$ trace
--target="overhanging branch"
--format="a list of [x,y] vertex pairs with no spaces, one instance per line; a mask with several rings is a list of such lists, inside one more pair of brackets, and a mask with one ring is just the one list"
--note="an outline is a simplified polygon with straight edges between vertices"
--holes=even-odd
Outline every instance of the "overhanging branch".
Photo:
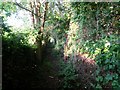
[[13,4],[27,11],[32,13],[34,15],[38,17],[43,18],[39,16],[35,13],[34,13],[30,10],[24,7],[20,4],[16,2]]

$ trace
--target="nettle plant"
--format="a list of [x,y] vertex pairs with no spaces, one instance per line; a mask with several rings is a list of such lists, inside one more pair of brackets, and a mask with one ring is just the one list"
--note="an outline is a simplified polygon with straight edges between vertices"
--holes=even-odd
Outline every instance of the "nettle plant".
[[102,88],[100,89],[109,88],[115,88],[120,87],[120,77],[119,79],[120,71],[120,45],[114,41],[115,39],[115,38],[113,39],[109,39],[109,42],[108,40],[104,41],[106,40],[101,41],[102,44],[101,45],[102,48],[98,47],[100,48],[97,48],[98,52],[96,50],[97,54],[97,55],[95,59],[98,66],[97,70],[96,71],[96,83],[97,81],[96,85],[93,86],[96,88]]

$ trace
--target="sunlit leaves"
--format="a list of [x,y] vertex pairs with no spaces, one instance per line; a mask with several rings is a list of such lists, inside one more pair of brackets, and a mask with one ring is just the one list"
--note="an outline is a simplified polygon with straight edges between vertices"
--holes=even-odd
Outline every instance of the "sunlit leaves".
[[101,50],[100,48],[96,48],[95,53],[95,55],[99,54]]
[[6,12],[7,13],[12,13],[16,11],[16,6],[11,2],[2,2],[0,5],[0,10],[2,10]]

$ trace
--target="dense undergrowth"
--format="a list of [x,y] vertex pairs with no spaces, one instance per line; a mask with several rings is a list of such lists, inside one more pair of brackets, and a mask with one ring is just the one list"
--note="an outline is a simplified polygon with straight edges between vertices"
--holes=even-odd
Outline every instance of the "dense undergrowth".
[[[18,37],[17,34],[13,33],[9,33],[8,36],[3,36],[2,39],[2,43],[3,65],[3,89],[10,87],[14,88],[18,87],[19,88],[25,87],[24,84],[26,84],[26,87],[29,87],[30,82],[34,77],[35,79],[34,75],[36,71],[35,69],[36,69],[35,65],[36,65],[34,57],[34,53],[32,49],[27,43],[25,38],[23,37]],[[24,37],[24,34],[20,34],[23,35]]]
[[[33,80],[33,81],[39,77],[41,70],[43,73],[43,70],[39,67],[35,57],[35,46],[30,46],[27,41],[29,40],[27,39],[26,39],[24,34],[20,34],[24,36],[18,38],[18,35],[13,33],[9,33],[7,37],[5,33],[2,38],[3,45],[2,43],[3,49],[3,65],[4,63],[3,70],[3,87],[7,85],[9,85],[6,87],[11,87],[11,84],[13,85],[12,87],[26,87],[32,84],[33,83],[29,83]],[[120,47],[118,39],[117,37],[113,35],[113,36],[102,39],[95,42],[91,42],[91,41],[85,43],[83,48],[81,50],[84,52],[89,52],[89,57],[93,58],[95,60],[97,67],[96,71],[95,72],[96,78],[93,79],[95,79],[95,83],[90,83],[91,86],[84,85],[83,89],[91,87],[94,88],[116,88],[120,87],[120,77],[119,79],[120,71],[120,60]],[[59,87],[59,88],[63,89],[68,88],[79,88],[83,86],[80,79],[79,74],[72,63],[73,62],[69,59],[71,61],[65,62],[61,61],[61,63],[59,64],[61,68],[58,74],[59,79],[61,79],[61,83]],[[51,67],[51,63],[50,63],[46,61],[46,65]],[[19,86],[19,84],[22,85],[22,83],[26,83],[25,86]],[[58,53],[53,53],[56,54]],[[37,74],[37,78],[36,76]]]
[[[61,64],[64,65],[60,67],[62,67],[62,71],[61,71],[60,75],[62,75],[64,79],[63,80],[64,82],[62,84],[64,89],[65,88],[73,88],[90,89],[94,89],[99,88],[97,89],[102,89],[102,90],[107,88],[109,89],[113,89],[115,90],[120,88],[120,67],[120,45],[118,40],[118,36],[117,39],[115,35],[110,35],[112,36],[108,37],[102,39],[95,42],[87,41],[84,45],[84,46],[81,50],[83,53],[86,52],[90,54],[87,57],[91,58],[95,60],[95,64],[94,66],[90,65],[90,63],[86,65],[87,64],[81,64],[84,63],[81,58],[77,57],[77,64],[80,63],[78,68],[80,69],[81,66],[82,70],[88,70],[90,73],[91,71],[90,67],[93,70],[91,74],[90,74],[85,71],[87,73],[83,73],[81,74],[81,71],[77,71],[77,69],[75,69],[73,64],[71,64],[74,59],[71,61],[72,58],[67,59],[69,60],[68,63]],[[90,79],[91,77],[92,79],[92,73],[94,76],[92,82]],[[86,79],[80,77],[90,78]],[[82,68],[82,67],[86,66],[86,68]],[[81,76],[79,75],[83,75]],[[87,62],[87,59],[86,60]],[[85,83],[82,83],[83,82]]]
[[107,88],[111,88],[115,89],[120,87],[120,77],[119,79],[120,71],[120,67],[119,69],[120,61],[120,44],[118,42],[118,37],[114,35],[110,35],[110,36],[97,41],[93,43],[92,42],[88,42],[85,46],[87,48],[87,52],[89,52],[92,57],[94,57],[95,60],[98,67],[96,71],[96,83],[97,84],[93,85],[93,87],[98,88],[104,89]]
[[[36,57],[37,51],[38,46],[36,45],[40,42],[37,42],[38,30],[31,30],[26,29],[22,31],[23,30],[13,30],[3,24],[2,29],[3,30],[2,35],[2,41],[3,77],[3,89],[12,88],[53,88],[62,90],[67,89],[85,90],[98,89],[102,90],[106,89],[115,89],[115,90],[120,88],[120,46],[119,27],[118,18],[119,18],[118,14],[119,8],[118,10],[119,4],[117,3],[79,3],[74,3],[68,4],[68,8],[65,3],[64,6],[66,7],[59,6],[58,11],[52,12],[52,7],[49,14],[46,20],[46,25],[43,32],[39,35],[41,35],[43,47],[42,48],[42,61],[44,62],[39,62]],[[52,3],[51,6],[55,6]],[[60,13],[55,14],[59,11]],[[52,28],[53,29],[47,29]]]

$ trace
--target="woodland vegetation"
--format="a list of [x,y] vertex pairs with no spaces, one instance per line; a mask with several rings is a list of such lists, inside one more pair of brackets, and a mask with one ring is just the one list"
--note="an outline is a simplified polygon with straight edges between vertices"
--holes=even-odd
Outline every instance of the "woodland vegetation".
[[[19,0],[22,2],[4,2],[0,3],[0,28],[2,31],[1,38],[2,36],[2,57],[3,69],[2,71],[3,75],[2,86],[3,90],[6,89],[11,88],[15,89],[19,88],[23,89],[24,88],[52,88],[56,90],[72,89],[79,90],[92,90],[96,89],[105,90],[106,88],[111,90],[111,89],[115,90],[120,88],[120,21],[120,2],[65,2],[61,1],[51,2],[43,2],[39,0],[29,0],[25,1]],[[20,11],[21,10],[29,13],[33,25],[27,24],[29,23],[24,24],[24,28],[15,28],[6,23],[7,18],[16,13]],[[27,19],[24,19],[25,22],[28,22]],[[18,20],[17,24],[20,24]]]

